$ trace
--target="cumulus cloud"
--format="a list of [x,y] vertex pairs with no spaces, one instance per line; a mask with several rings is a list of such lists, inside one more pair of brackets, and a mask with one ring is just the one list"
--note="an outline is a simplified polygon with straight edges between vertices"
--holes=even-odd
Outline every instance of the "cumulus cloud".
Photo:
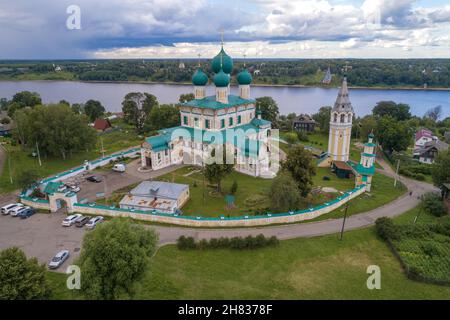
[[277,54],[298,55],[302,58],[302,53],[327,47],[331,54],[357,56],[379,47],[388,48],[403,48],[412,54],[420,54],[415,48],[432,47],[443,56],[448,56],[448,35],[450,31],[450,6],[424,7],[423,2],[411,0],[366,0],[361,3],[348,0],[254,0],[250,1],[234,0],[78,0],[82,15],[82,30],[69,31],[65,28],[66,8],[75,1],[69,0],[18,0],[12,1],[0,0],[0,38],[7,39],[8,45],[1,48],[0,58],[71,58],[116,55],[133,57],[166,54],[166,57],[196,56],[192,48],[203,48],[208,51],[210,44],[217,44],[220,38],[219,31],[224,29],[226,42],[233,43],[232,50],[246,51],[247,55],[257,57]]

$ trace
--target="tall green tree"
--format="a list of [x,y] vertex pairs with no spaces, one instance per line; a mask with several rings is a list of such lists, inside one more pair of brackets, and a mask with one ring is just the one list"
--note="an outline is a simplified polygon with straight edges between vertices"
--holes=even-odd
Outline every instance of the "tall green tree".
[[320,130],[323,134],[328,134],[329,132],[329,125],[331,117],[331,113],[332,107],[330,106],[322,106],[317,113],[312,115],[312,118],[316,121],[319,126]]
[[88,117],[91,122],[93,122],[98,118],[102,117],[105,113],[105,109],[103,105],[102,105],[100,101],[94,100],[91,99],[86,102],[84,106],[84,112]]
[[0,300],[21,300],[44,299],[50,298],[51,290],[49,284],[46,278],[46,269],[44,265],[40,265],[36,258],[27,259],[23,251],[18,248],[14,247],[3,250],[0,253]]
[[32,168],[28,168],[20,172],[17,178],[17,183],[21,188],[25,189],[30,187],[38,181],[40,177],[39,173],[36,169]]
[[440,152],[435,160],[434,164],[432,164],[432,172],[431,170],[433,182],[436,186],[440,187],[445,183],[450,183],[450,149],[445,152]]
[[[205,177],[209,182],[217,185],[217,190],[219,193],[222,192],[221,181],[229,174],[233,171],[234,164],[230,164],[226,163],[226,152],[223,152],[223,156],[222,161],[209,161],[210,163],[205,164],[204,169],[204,173]],[[213,149],[211,153],[211,157],[215,157],[216,149]],[[224,146],[220,145],[215,148],[222,148]]]
[[406,104],[398,104],[392,101],[380,101],[375,106],[372,111],[374,116],[378,117],[382,117],[389,116],[398,121],[408,120],[411,116],[410,110],[410,106]]
[[134,125],[139,133],[143,133],[146,120],[152,109],[153,108],[159,105],[156,97],[152,94],[136,92],[133,92],[126,95],[122,104],[122,110],[124,114],[124,120],[128,123]]
[[284,212],[298,209],[301,199],[300,193],[296,183],[292,176],[287,172],[280,172],[275,179],[273,179],[270,189],[270,194],[269,194],[271,205],[272,210],[280,212]]
[[86,233],[83,240],[83,245],[79,260],[77,263],[80,267],[82,276],[81,292],[87,299],[113,299],[130,298],[133,296],[136,283],[145,273],[149,269],[150,258],[155,252],[158,239],[157,235],[153,229],[149,229],[134,223],[128,219],[116,218],[109,222],[98,226],[93,232]]
[[303,145],[294,145],[287,154],[286,160],[281,163],[282,169],[290,173],[292,177],[296,183],[301,196],[306,197],[309,193],[313,185],[313,181],[312,177],[316,172],[316,168],[313,162],[312,156],[310,152],[304,149]]
[[95,146],[97,136],[94,129],[88,125],[88,120],[85,115],[75,114],[69,106],[64,105],[55,105],[37,106],[32,109],[26,109],[18,110],[15,115],[16,128],[12,134],[23,143],[21,144],[35,151],[38,144],[41,156],[60,156],[64,159],[75,152],[87,150]]
[[394,150],[398,152],[401,151],[406,150],[411,142],[413,133],[411,131],[404,122],[400,122],[396,120],[389,116],[385,116],[377,120],[377,125],[375,134],[378,141],[385,151],[391,154]]
[[176,126],[180,124],[180,114],[178,109],[175,105],[169,104],[164,104],[153,107],[149,114],[147,118],[144,126],[144,130],[148,132],[149,131],[157,130]]
[[270,121],[276,126],[279,114],[279,110],[278,106],[276,102],[273,98],[268,96],[266,96],[262,97],[256,98],[256,108],[260,110],[262,114],[261,114],[263,119]]
[[181,94],[179,98],[179,102],[181,103],[193,100],[195,99],[195,95],[192,93],[188,93],[186,94]]

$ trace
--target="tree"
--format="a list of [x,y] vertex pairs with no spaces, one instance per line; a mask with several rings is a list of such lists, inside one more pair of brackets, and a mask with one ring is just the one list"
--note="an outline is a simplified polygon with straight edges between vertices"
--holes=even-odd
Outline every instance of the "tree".
[[188,93],[186,94],[181,94],[179,98],[179,102],[181,103],[193,100],[195,99],[195,95],[192,93]]
[[377,120],[371,115],[367,115],[362,118],[357,118],[359,119],[353,123],[355,124],[356,128],[357,137],[365,141],[371,132],[376,130],[377,122]]
[[127,219],[116,218],[107,223],[100,225],[92,232],[85,234],[83,241],[83,246],[78,263],[80,267],[83,281],[81,287],[81,291],[86,298],[91,299],[116,299],[132,297],[134,285],[145,273],[149,266],[150,257],[154,254],[158,239],[157,235],[153,229],[148,229]]
[[442,106],[441,105],[437,106],[426,111],[425,117],[429,118],[435,122],[441,118],[442,114]]
[[[220,164],[215,161],[204,166],[204,174],[206,179],[211,183],[215,183],[217,186],[217,190],[220,194],[222,190],[221,187],[221,182],[226,175],[230,174],[233,170],[234,164],[226,164],[226,152],[223,152],[223,158]],[[211,156],[214,157],[216,149],[212,149]],[[224,148],[220,144],[217,148]]]
[[312,176],[316,174],[316,169],[310,152],[304,149],[303,145],[296,145],[291,148],[287,154],[286,160],[282,162],[281,166],[283,170],[289,172],[296,183],[299,191],[302,197],[306,197],[311,190],[313,183]]
[[234,180],[232,185],[230,191],[231,194],[235,194],[236,193],[238,188],[238,184],[236,180]]
[[178,108],[174,105],[170,104],[164,104],[162,105],[158,105],[152,108],[145,122],[144,129],[146,132],[150,131],[177,126],[180,122],[180,117]]
[[139,133],[143,133],[146,120],[151,110],[159,104],[156,97],[154,95],[146,93],[133,92],[126,95],[122,104],[122,110],[124,114],[124,120],[128,123],[134,125]]
[[440,187],[445,183],[450,183],[450,149],[445,152],[440,152],[432,165],[431,173],[433,181],[436,186]]
[[88,117],[91,122],[94,122],[97,118],[101,117],[105,113],[105,109],[101,103],[100,101],[94,100],[91,99],[86,102],[84,106],[84,112]]
[[23,109],[16,112],[14,119],[17,127],[12,133],[22,144],[30,149],[35,150],[37,142],[42,156],[60,156],[65,159],[69,155],[75,152],[88,149],[94,146],[97,137],[94,129],[88,126],[88,121],[85,115],[75,114],[70,107],[64,104],[62,105],[54,105],[38,106],[32,109]]
[[398,104],[392,101],[379,101],[373,109],[372,112],[374,116],[379,117],[389,116],[393,118],[398,121],[408,120],[411,116],[410,111],[410,106],[406,104]]
[[35,107],[36,105],[40,105],[43,103],[39,94],[35,92],[26,91],[22,91],[15,94],[12,99],[8,104],[8,115],[11,119],[12,118],[17,110],[22,109],[26,107]]
[[318,124],[321,132],[325,134],[329,134],[329,125],[331,117],[331,113],[332,107],[330,106],[322,106],[317,113],[312,115],[312,117]]
[[265,96],[266,97],[261,97],[256,99],[256,108],[261,111],[262,118],[266,120],[271,121],[275,126],[276,124],[278,119],[279,113],[279,109],[277,104],[275,100],[271,97]]
[[37,170],[32,168],[28,168],[23,171],[18,175],[17,180],[18,185],[22,188],[25,189],[30,187],[36,183],[40,177],[40,176]]
[[49,284],[46,278],[46,269],[44,265],[39,265],[39,264],[36,258],[27,259],[23,251],[18,248],[14,247],[3,250],[0,253],[0,300],[21,300],[44,299],[49,298],[51,291]]
[[270,194],[269,194],[271,205],[272,210],[282,212],[284,212],[297,209],[301,200],[300,192],[295,181],[292,177],[289,172],[281,172],[272,182],[270,189]]
[[412,133],[409,129],[404,122],[399,122],[389,116],[384,116],[378,120],[377,126],[375,134],[382,148],[390,154],[395,150],[397,152],[401,151],[406,150],[411,141],[412,137]]
[[83,104],[77,103],[73,103],[71,107],[72,111],[76,114],[84,114],[85,112],[85,105]]

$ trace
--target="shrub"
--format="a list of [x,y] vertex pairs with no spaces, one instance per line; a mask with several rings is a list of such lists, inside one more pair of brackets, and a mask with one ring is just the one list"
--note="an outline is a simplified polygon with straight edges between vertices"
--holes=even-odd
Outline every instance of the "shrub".
[[425,194],[422,199],[422,205],[424,210],[429,213],[437,217],[438,217],[442,216],[446,214],[444,205],[439,195],[431,192],[426,194]]
[[396,228],[393,222],[390,218],[384,217],[380,217],[382,218],[378,218],[375,222],[375,225],[376,231],[379,237],[385,240],[391,239],[397,239],[398,235],[396,233]]
[[240,250],[247,249],[255,249],[264,247],[269,246],[275,246],[279,244],[279,240],[274,236],[267,238],[262,234],[260,234],[255,237],[251,235],[244,238],[240,237],[235,237],[231,238],[222,237],[218,239],[217,238],[213,238],[209,240],[203,239],[196,244],[194,238],[190,237],[180,236],[177,241],[177,246],[180,250],[197,249],[203,250],[206,249],[222,249],[227,248]]
[[237,181],[234,181],[231,187],[230,192],[230,193],[234,195],[237,191],[238,187],[238,185]]
[[177,241],[177,247],[181,250],[195,249],[196,247],[195,241],[193,237],[190,237],[180,236]]
[[297,134],[299,140],[304,142],[308,142],[309,141],[309,137],[308,137],[307,133],[301,131],[300,130]]

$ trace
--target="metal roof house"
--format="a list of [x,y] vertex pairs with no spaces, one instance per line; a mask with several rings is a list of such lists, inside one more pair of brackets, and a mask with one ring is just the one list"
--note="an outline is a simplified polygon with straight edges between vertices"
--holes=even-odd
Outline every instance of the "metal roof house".
[[189,200],[189,185],[165,182],[161,181],[144,181],[129,192],[129,194],[125,195],[120,202],[120,208],[148,211],[154,210],[166,213],[175,213]]

